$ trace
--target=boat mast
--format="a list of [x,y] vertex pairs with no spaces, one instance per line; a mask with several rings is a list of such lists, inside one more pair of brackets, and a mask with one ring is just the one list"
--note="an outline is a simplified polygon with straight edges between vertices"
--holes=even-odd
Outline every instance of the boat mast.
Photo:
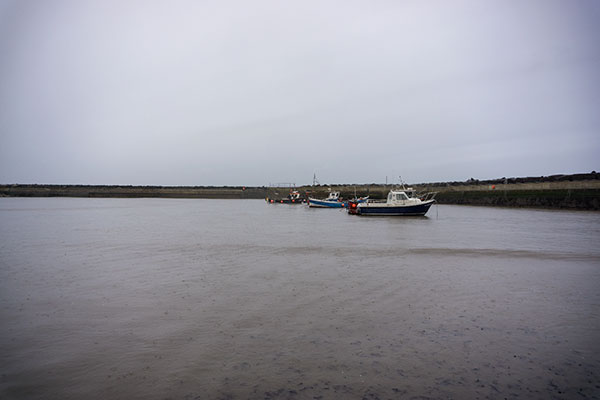
[[406,188],[405,184],[400,175],[399,174],[399,179],[400,185],[403,191],[407,190],[406,189]]

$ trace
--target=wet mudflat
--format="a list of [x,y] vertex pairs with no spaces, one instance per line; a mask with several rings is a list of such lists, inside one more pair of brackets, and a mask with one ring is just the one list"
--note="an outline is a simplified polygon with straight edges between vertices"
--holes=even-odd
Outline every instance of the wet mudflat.
[[507,398],[541,399],[600,398],[600,213],[447,206],[432,208],[426,218],[373,218],[349,216],[337,210],[319,210],[247,200],[94,199],[30,199],[0,198],[0,398],[15,399],[344,399]]

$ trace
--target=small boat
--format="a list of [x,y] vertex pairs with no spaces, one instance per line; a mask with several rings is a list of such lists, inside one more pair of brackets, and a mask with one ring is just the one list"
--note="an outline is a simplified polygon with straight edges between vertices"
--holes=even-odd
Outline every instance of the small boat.
[[322,208],[344,208],[344,203],[340,199],[340,192],[330,192],[326,199],[317,199],[309,197],[307,202],[309,207]]
[[305,199],[301,197],[299,192],[297,191],[291,191],[289,195],[285,198],[274,199],[268,197],[267,196],[265,200],[269,203],[295,204],[300,204],[304,203]]
[[309,207],[322,208],[346,208],[353,202],[357,203],[362,203],[366,201],[368,197],[355,198],[352,200],[342,201],[339,192],[330,192],[329,196],[325,199],[308,198],[307,203]]
[[372,216],[424,216],[435,202],[435,192],[427,193],[418,196],[412,188],[406,188],[402,187],[401,189],[393,189],[388,193],[387,200],[383,201],[369,200],[362,203],[357,203],[351,202],[348,209],[349,214]]

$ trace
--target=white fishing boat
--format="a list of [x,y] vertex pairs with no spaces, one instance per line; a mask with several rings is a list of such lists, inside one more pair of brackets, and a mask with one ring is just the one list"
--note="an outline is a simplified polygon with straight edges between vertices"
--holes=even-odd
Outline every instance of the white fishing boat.
[[362,203],[351,203],[348,210],[350,214],[372,216],[422,216],[426,214],[431,206],[435,203],[435,192],[432,192],[419,195],[411,188],[406,188],[403,186],[399,189],[394,189],[389,192],[386,200],[368,200]]

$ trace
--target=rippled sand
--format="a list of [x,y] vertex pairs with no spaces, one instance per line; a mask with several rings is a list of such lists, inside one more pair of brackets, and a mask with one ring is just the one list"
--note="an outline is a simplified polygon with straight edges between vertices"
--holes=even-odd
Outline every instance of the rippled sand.
[[531,399],[600,398],[600,291],[600,213],[439,206],[423,218],[374,218],[349,216],[337,210],[317,210],[299,206],[269,205],[262,201],[133,199],[0,199],[0,332],[1,366],[0,397],[10,399],[149,399],[331,399],[520,398]]

